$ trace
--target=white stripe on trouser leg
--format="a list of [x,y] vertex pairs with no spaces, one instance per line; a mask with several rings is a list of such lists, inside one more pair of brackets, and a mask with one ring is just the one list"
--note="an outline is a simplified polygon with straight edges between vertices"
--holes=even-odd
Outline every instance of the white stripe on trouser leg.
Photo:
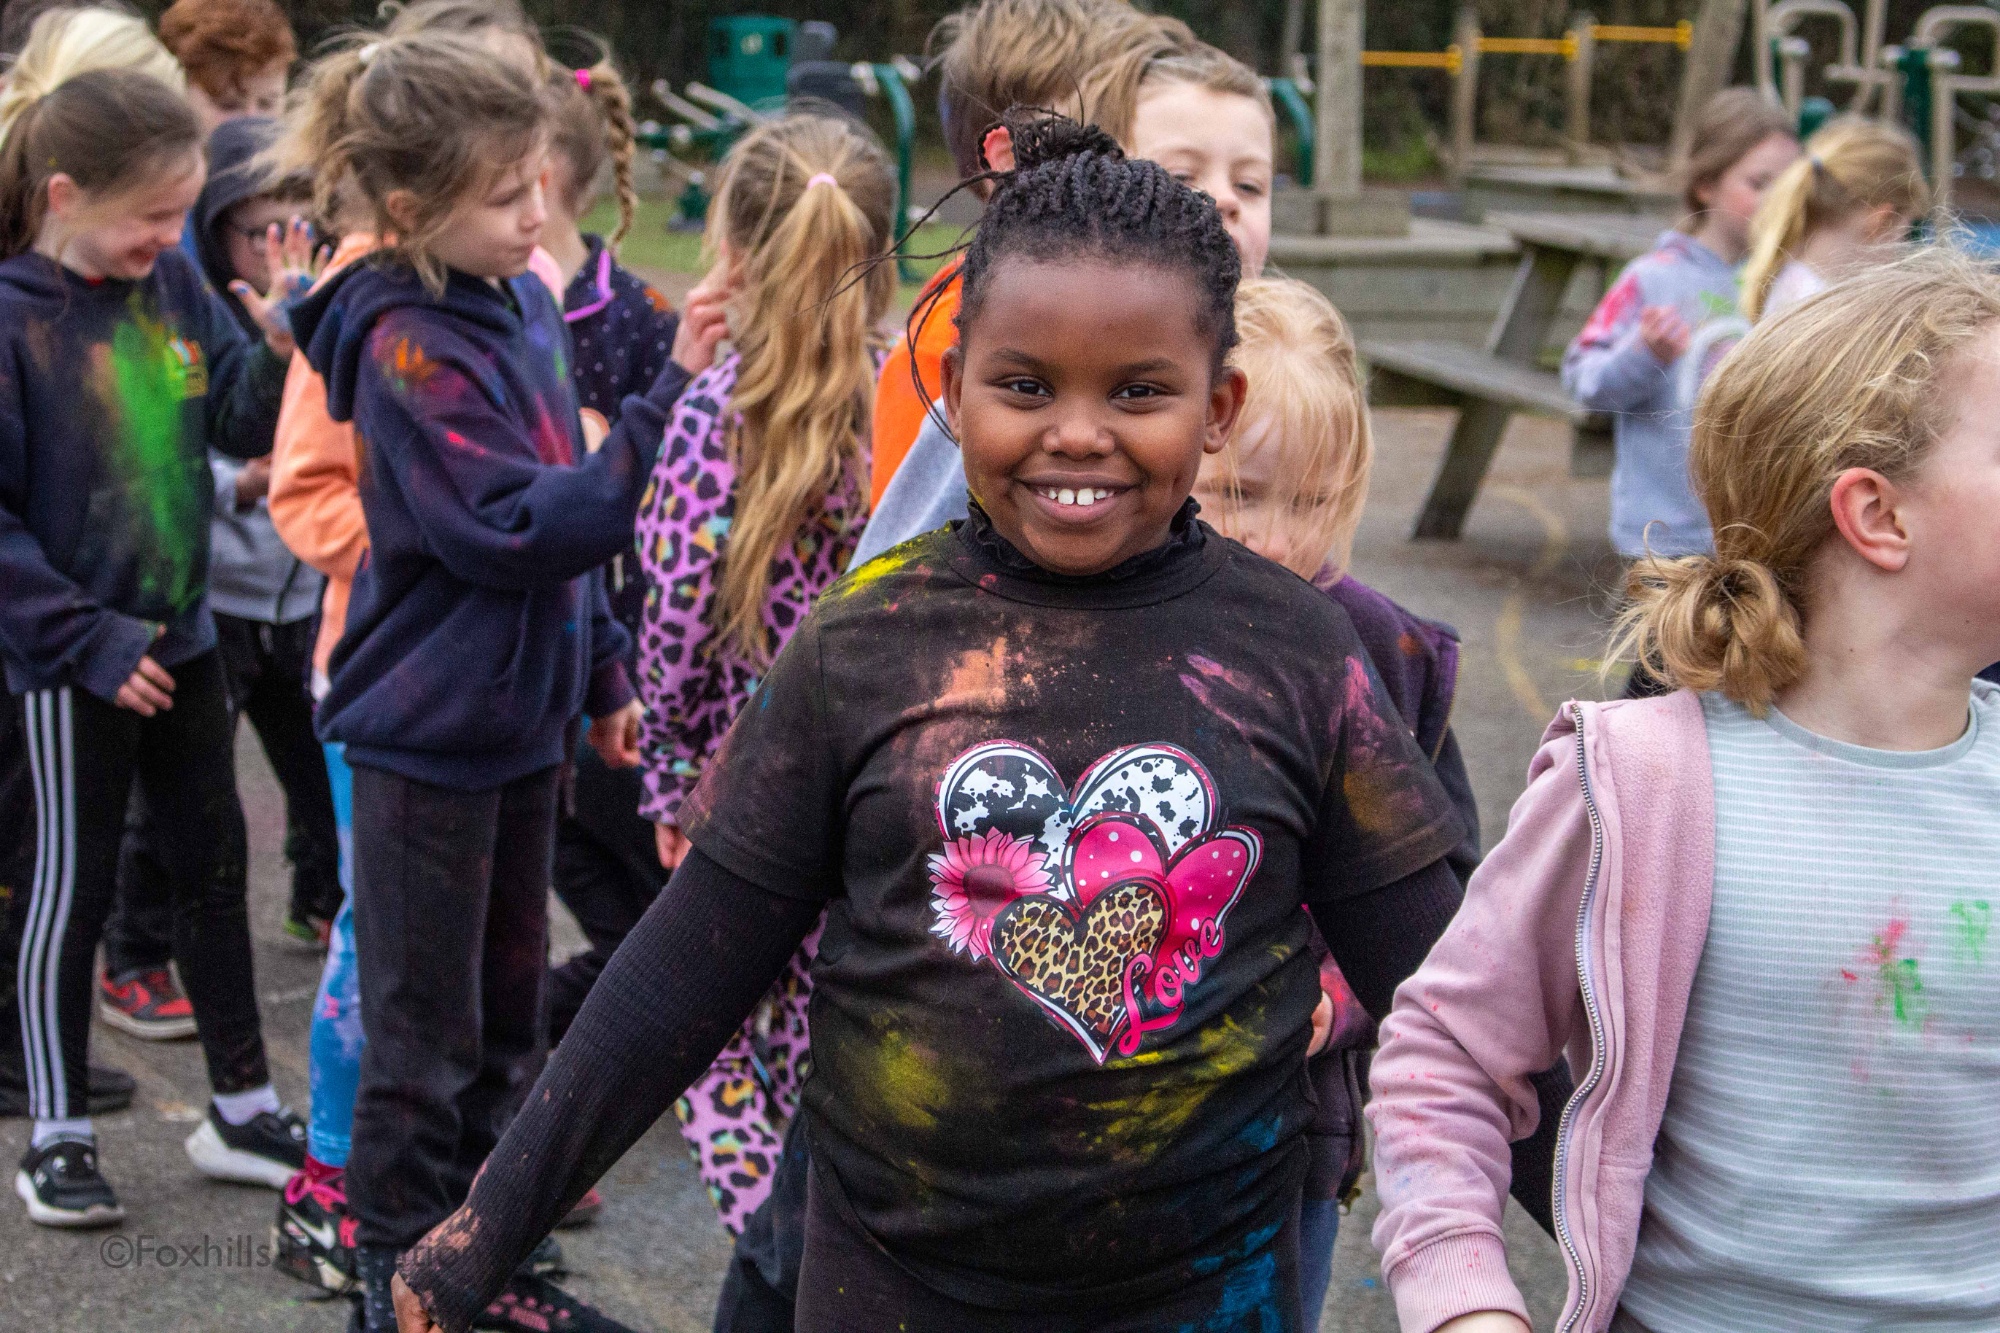
[[31,691],[21,696],[23,727],[34,790],[36,837],[34,867],[21,926],[21,941],[17,955],[16,1000],[31,1114],[46,1110],[46,1083],[42,1076],[38,1032],[34,1021],[35,1003],[33,944],[46,896],[41,890],[49,857],[53,855],[47,764],[42,745],[41,709],[42,691]]
[[58,822],[54,766],[56,758],[48,737],[49,692],[32,691],[23,696],[25,730],[35,791],[37,840],[34,872],[17,966],[16,992],[29,1085],[31,1114],[47,1118],[51,1111],[40,1020],[39,983],[42,931],[54,896],[51,870],[60,853],[54,841]]
[[38,838],[35,884],[17,978],[17,998],[22,1007],[24,1047],[30,1071],[31,1113],[42,1119],[62,1118],[85,1108],[68,1106],[56,993],[60,970],[63,933],[67,923],[74,886],[75,851],[73,733],[70,689],[51,690],[30,695],[30,756],[37,786]]

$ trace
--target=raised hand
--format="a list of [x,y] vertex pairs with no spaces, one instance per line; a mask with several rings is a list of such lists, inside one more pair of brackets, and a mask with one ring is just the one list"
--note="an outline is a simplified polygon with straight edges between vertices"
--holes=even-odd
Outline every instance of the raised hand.
[[691,374],[699,374],[713,364],[717,346],[728,334],[726,304],[735,291],[728,264],[718,265],[688,292],[671,352],[672,360]]
[[287,227],[273,222],[265,234],[265,257],[270,280],[266,293],[259,294],[250,284],[239,279],[229,286],[264,332],[266,340],[276,354],[288,358],[296,348],[284,307],[305,294],[324,270],[332,254],[330,246],[314,250],[312,228],[304,218],[294,217]]

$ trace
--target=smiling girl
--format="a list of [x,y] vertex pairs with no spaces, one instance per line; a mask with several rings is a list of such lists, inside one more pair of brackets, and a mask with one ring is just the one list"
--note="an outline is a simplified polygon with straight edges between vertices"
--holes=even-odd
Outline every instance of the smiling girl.
[[0,401],[0,647],[31,750],[40,835],[17,980],[34,1131],[15,1184],[34,1222],[61,1227],[114,1223],[123,1213],[97,1166],[84,1084],[95,954],[112,893],[124,814],[135,777],[161,826],[155,846],[176,893],[174,952],[196,1019],[216,1099],[187,1149],[205,1173],[243,1181],[279,1178],[303,1161],[303,1126],[271,1089],[260,1032],[247,923],[245,830],[234,792],[231,719],[206,591],[212,494],[208,446],[245,458],[268,450],[285,366],[267,343],[252,343],[176,245],[206,175],[198,125],[179,93],[137,70],[99,70],[69,79],[27,105],[8,128],[0,165],[0,323],[7,345]]
[[[355,857],[352,900],[365,1044],[345,1185],[358,1226],[366,1328],[391,1327],[387,1279],[400,1252],[456,1206],[543,1059],[547,902],[561,770],[582,713],[607,764],[635,763],[638,711],[621,663],[625,642],[591,573],[630,542],[636,501],[685,375],[669,365],[648,395],[632,395],[597,453],[584,452],[562,314],[546,286],[526,272],[546,219],[539,182],[547,145],[545,76],[468,36],[431,30],[349,38],[317,66],[287,155],[312,162],[322,203],[338,188],[366,208],[383,248],[321,285],[292,318],[308,362],[325,379],[331,418],[352,422],[365,459],[358,481],[368,540],[318,718],[322,739],[343,743],[353,779]],[[520,1305],[578,1307],[539,1278],[516,1274],[508,1293]]]
[[537,1237],[702,1071],[824,912],[812,1010],[814,1067],[798,1116],[811,1148],[796,1329],[1025,1330],[1300,1327],[1296,1227],[1310,1108],[1303,1063],[1319,989],[1306,902],[1363,1002],[1378,1013],[1455,906],[1459,890],[1441,857],[1461,836],[1457,816],[1383,694],[1344,613],[1307,583],[1211,533],[1187,505],[1203,456],[1222,447],[1244,398],[1242,374],[1226,366],[1239,261],[1213,203],[1089,128],[1056,120],[1025,127],[965,260],[959,348],[946,360],[945,391],[977,505],[968,521],[913,542],[835,584],[788,643],[680,813],[689,855],[611,965],[463,1209],[405,1260],[404,1330],[461,1329]]

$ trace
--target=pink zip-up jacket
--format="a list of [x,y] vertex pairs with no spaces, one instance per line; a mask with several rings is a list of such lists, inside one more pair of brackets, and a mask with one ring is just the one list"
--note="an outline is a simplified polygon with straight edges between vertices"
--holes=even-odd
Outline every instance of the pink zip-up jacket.
[[1373,1235],[1404,1333],[1427,1333],[1457,1316],[1482,1311],[1528,1312],[1506,1266],[1500,1221],[1509,1186],[1509,1143],[1534,1131],[1538,1105],[1528,1078],[1566,1053],[1578,1083],[1556,1142],[1554,1218],[1570,1282],[1558,1333],[1602,1333],[1614,1315],[1636,1246],[1643,1196],[1696,970],[1705,943],[1714,880],[1714,787],[1700,699],[1686,690],[1659,699],[1567,704],[1546,732],[1504,836],[1471,878],[1463,906],[1418,971],[1399,988],[1373,1065],[1368,1116],[1376,1135],[1374,1170],[1382,1207]]

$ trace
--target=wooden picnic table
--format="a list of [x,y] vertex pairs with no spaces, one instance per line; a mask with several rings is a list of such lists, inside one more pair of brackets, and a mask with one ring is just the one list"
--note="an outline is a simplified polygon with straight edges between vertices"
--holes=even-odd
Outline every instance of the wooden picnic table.
[[1602,475],[1610,446],[1603,422],[1568,398],[1554,375],[1540,367],[1540,359],[1575,271],[1586,263],[1603,265],[1608,273],[1650,249],[1667,221],[1622,213],[1490,213],[1486,223],[1506,230],[1521,247],[1521,260],[1482,351],[1446,342],[1369,343],[1362,348],[1371,370],[1371,400],[1384,405],[1450,405],[1459,408],[1459,421],[1412,534],[1417,538],[1456,539],[1512,413],[1524,410],[1563,416],[1578,429],[1572,469],[1580,475]]

